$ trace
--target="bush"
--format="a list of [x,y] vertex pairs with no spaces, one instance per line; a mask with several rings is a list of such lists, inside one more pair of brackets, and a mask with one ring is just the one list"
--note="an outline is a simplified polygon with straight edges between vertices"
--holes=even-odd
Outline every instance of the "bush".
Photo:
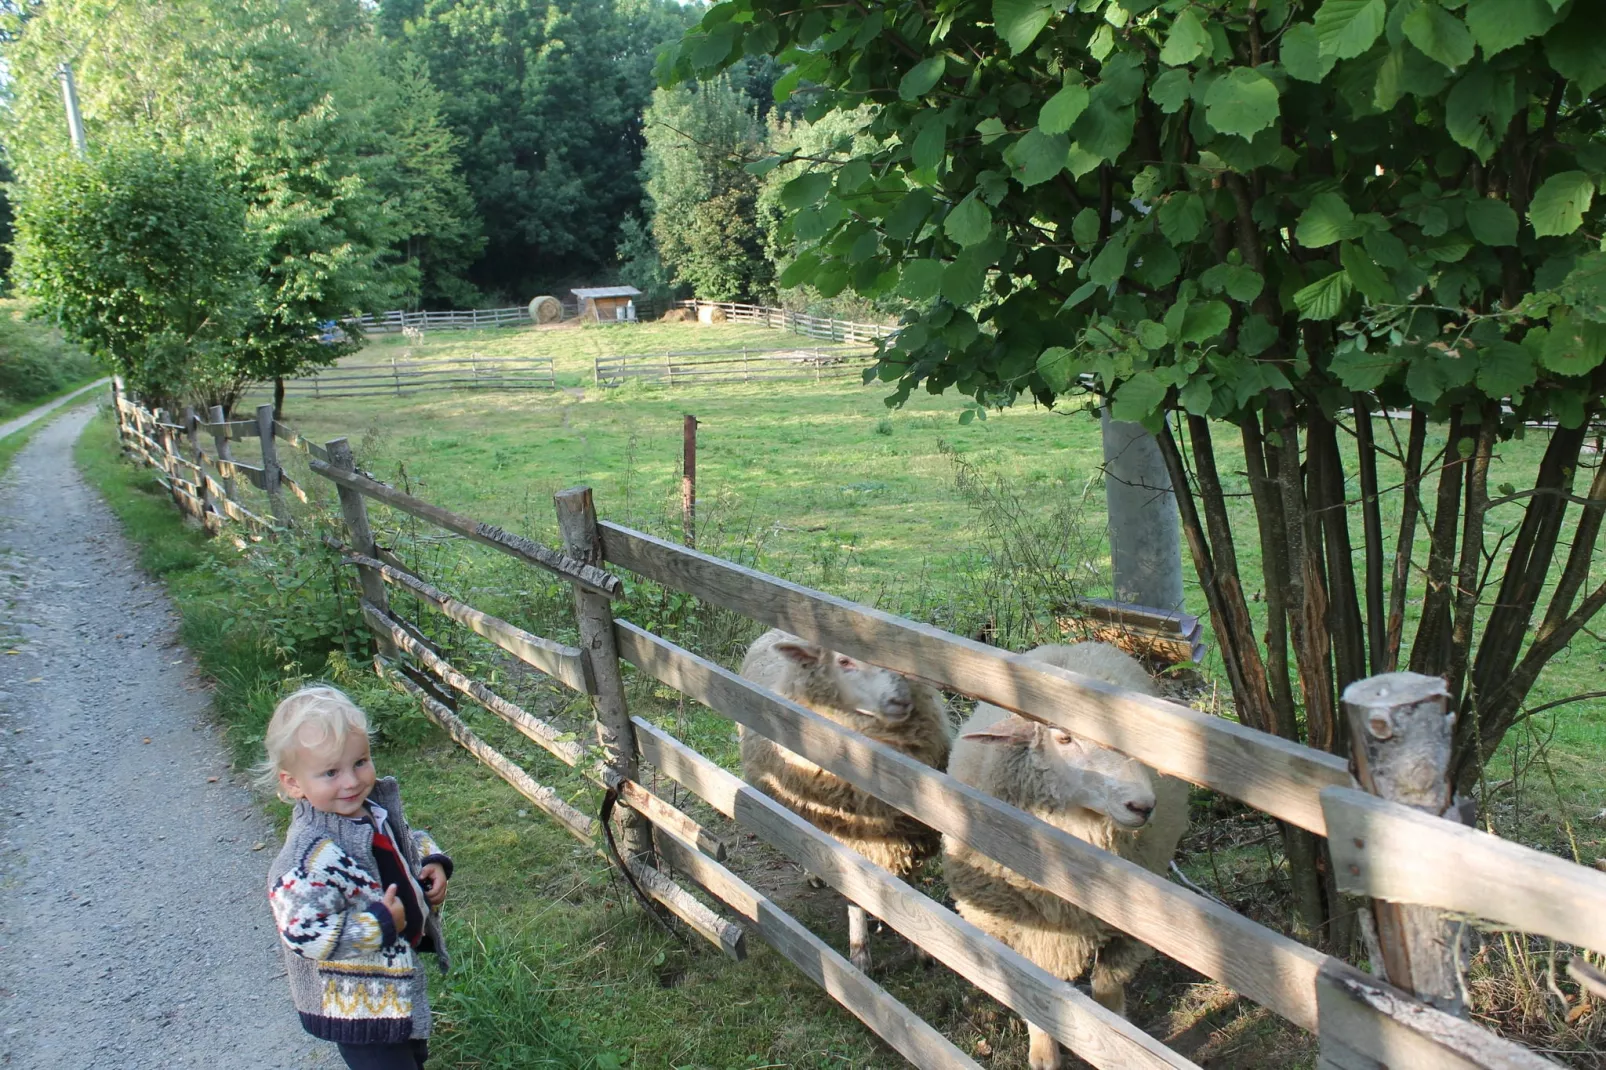
[[24,307],[19,302],[0,302],[0,410],[41,400],[91,378],[97,370],[94,362],[87,354],[66,342],[58,332],[39,323],[22,319]]

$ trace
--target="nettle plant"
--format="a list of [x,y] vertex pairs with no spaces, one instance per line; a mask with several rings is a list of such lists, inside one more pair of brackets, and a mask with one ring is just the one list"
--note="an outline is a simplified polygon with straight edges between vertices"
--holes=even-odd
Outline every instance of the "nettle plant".
[[[809,118],[867,106],[870,152],[844,142],[784,187],[792,238],[802,250],[779,282],[909,301],[903,328],[882,349],[874,375],[896,387],[889,403],[953,387],[973,399],[964,419],[1027,396],[1045,405],[1088,390],[1155,433],[1167,461],[1239,717],[1249,725],[1330,750],[1343,750],[1335,699],[1349,681],[1401,666],[1447,678],[1459,713],[1456,779],[1468,788],[1521,710],[1540,670],[1606,602],[1590,572],[1606,489],[1606,467],[1580,475],[1580,456],[1601,405],[1606,341],[1606,262],[1598,188],[1606,169],[1600,90],[1606,82],[1606,18],[1591,0],[845,0],[725,0],[659,62],[663,82],[709,76],[749,54],[772,54],[790,67],[775,94],[806,94]],[[1299,918],[1340,944],[1348,939],[1314,837],[1286,831]],[[1255,518],[1263,607],[1246,594],[1224,478],[1216,456],[1240,451]],[[1536,422],[1548,425],[1537,470],[1520,476],[1506,463],[1489,489],[1496,450]],[[1485,517],[1502,503],[1512,526],[1485,539]],[[1383,531],[1384,497],[1400,516]]]

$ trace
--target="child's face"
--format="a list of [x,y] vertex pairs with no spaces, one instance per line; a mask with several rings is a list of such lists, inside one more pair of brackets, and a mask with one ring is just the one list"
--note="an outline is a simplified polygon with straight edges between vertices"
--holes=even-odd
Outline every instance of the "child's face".
[[279,775],[285,794],[291,798],[307,800],[316,810],[352,817],[362,816],[364,804],[376,781],[367,735],[360,732],[350,732],[339,749],[329,744],[315,748],[299,746],[288,753]]

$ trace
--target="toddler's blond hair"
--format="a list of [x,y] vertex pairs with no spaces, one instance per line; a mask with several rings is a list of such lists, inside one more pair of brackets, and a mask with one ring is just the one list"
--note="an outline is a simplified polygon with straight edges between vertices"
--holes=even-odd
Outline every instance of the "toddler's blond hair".
[[330,685],[319,684],[303,687],[280,701],[269,722],[264,737],[265,760],[257,769],[257,782],[263,789],[279,791],[279,777],[288,754],[295,749],[321,750],[342,748],[349,733],[356,732],[368,735],[369,729],[366,714],[344,692]]

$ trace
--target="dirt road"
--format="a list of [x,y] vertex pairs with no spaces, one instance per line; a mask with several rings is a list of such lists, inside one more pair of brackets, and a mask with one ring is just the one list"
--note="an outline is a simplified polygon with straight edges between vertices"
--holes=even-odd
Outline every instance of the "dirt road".
[[71,450],[91,411],[86,407],[68,413],[35,435],[0,482],[0,872],[0,1067],[46,1070],[183,1067],[258,1070],[334,1066],[331,1049],[302,1033],[290,1001],[263,890],[265,869],[276,848],[268,823],[229,767],[215,729],[207,722],[208,698],[175,634],[175,615],[160,584],[140,573],[111,513],[73,468]]

